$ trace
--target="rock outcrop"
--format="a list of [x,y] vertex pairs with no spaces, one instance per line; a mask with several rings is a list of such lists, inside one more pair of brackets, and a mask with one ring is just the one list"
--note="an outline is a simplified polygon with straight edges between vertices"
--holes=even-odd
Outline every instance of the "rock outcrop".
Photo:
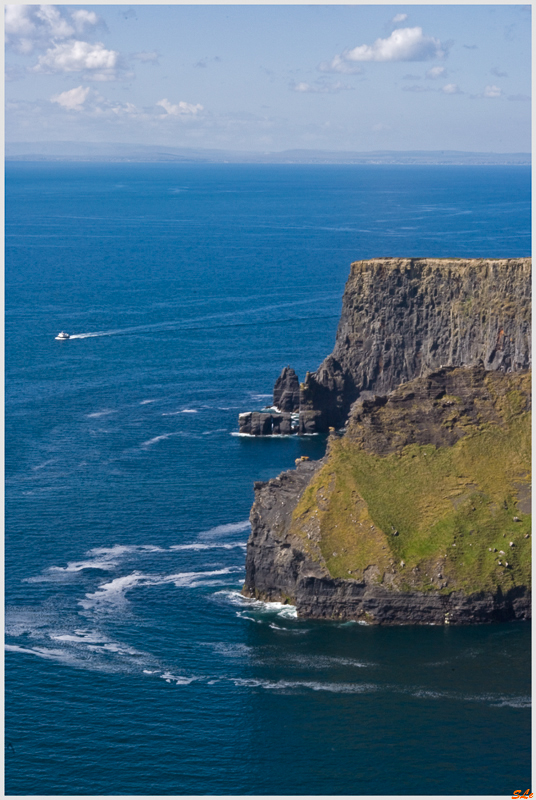
[[290,413],[262,412],[246,412],[239,415],[239,433],[254,436],[289,435],[297,430],[297,425],[295,425]]
[[300,390],[298,377],[293,369],[288,366],[283,369],[281,374],[277,379],[274,386],[273,395],[273,405],[283,412],[295,412],[299,411],[300,397]]
[[474,368],[445,368],[403,385],[389,396],[359,401],[353,409],[345,436],[331,435],[326,458],[316,462],[308,461],[266,483],[255,483],[255,500],[251,513],[252,533],[247,547],[245,596],[295,603],[299,616],[348,619],[395,624],[409,623],[456,624],[530,618],[530,373],[511,375]]
[[354,263],[346,286],[334,350],[314,373],[308,373],[300,389],[300,432],[327,431],[330,426],[340,427],[345,424],[352,403],[363,394],[385,394],[401,383],[444,365],[456,366],[482,364],[486,370],[510,372],[529,368],[531,364],[531,262],[530,258],[508,259],[454,259],[382,258]]
[[[295,603],[299,616],[350,619],[381,623],[456,624],[530,618],[530,555],[530,372],[531,360],[530,259],[378,259],[353,264],[343,300],[343,310],[333,353],[300,386],[299,429],[302,434],[332,429],[325,458],[317,462],[305,462],[269,482],[255,484],[255,500],[251,513],[252,530],[247,550],[245,596]],[[344,435],[333,430],[346,425]]]

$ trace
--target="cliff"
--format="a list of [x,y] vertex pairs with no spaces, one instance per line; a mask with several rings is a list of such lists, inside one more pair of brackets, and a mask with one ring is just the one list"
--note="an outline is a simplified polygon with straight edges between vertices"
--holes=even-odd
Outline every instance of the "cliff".
[[329,422],[347,425],[344,435],[331,433],[325,458],[317,462],[305,462],[267,483],[255,483],[255,500],[251,513],[252,530],[247,550],[245,596],[295,603],[299,616],[352,619],[381,623],[455,624],[530,618],[530,260],[480,261],[385,259],[354,264],[346,289],[334,353],[300,387],[300,427],[323,427]]
[[308,373],[300,388],[300,433],[310,433],[344,425],[352,403],[363,394],[384,394],[402,383],[444,365],[474,365],[481,362],[486,369],[510,372],[529,368],[531,361],[531,260],[527,258],[513,259],[421,259],[383,258],[353,263],[344,293],[341,317],[333,351],[314,373]]

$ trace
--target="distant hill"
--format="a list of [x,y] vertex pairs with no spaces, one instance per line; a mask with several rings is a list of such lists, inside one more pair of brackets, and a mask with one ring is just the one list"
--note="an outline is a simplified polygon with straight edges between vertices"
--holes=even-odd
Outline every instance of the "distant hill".
[[531,165],[531,153],[483,153],[445,150],[431,151],[373,151],[367,152],[308,150],[287,150],[279,152],[259,152],[185,148],[141,144],[57,141],[45,142],[8,142],[5,146],[5,161],[139,162],[255,163],[290,164],[347,164],[464,165]]

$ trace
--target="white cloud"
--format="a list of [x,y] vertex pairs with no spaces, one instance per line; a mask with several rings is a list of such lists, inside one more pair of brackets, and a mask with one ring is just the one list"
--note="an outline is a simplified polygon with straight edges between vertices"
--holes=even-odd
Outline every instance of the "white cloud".
[[56,44],[47,50],[45,54],[39,57],[38,64],[32,69],[36,72],[52,73],[89,72],[88,78],[95,80],[112,80],[117,77],[116,72],[119,61],[119,53],[115,51],[106,49],[102,43],[91,44],[84,41],[73,40],[59,44]]
[[56,7],[51,5],[41,5],[36,12],[36,16],[43,24],[47,30],[49,36],[55,39],[62,39],[70,37],[75,33],[74,29],[68,21],[64,18]]
[[502,90],[498,87],[494,85],[487,85],[484,90],[483,96],[487,98],[496,98],[502,96]]
[[168,99],[164,98],[155,104],[164,108],[167,114],[160,116],[164,118],[169,115],[170,116],[196,115],[198,112],[203,110],[203,106],[200,104],[191,104],[181,101],[175,105],[171,103]]
[[343,56],[337,55],[329,62],[322,62],[318,68],[321,72],[349,74],[361,74],[364,70],[361,66],[355,64],[351,64],[344,60],[344,53]]
[[343,59],[351,61],[374,61],[378,62],[395,61],[422,61],[446,56],[446,52],[441,43],[438,39],[424,35],[421,27],[396,29],[387,39],[377,39],[373,45],[361,45],[343,53]]
[[148,115],[143,112],[136,106],[129,102],[124,103],[116,103],[115,105],[111,105],[109,109],[112,113],[118,116],[136,117],[142,119],[147,119],[149,115]]
[[84,9],[80,9],[71,13],[71,17],[73,20],[77,31],[82,32],[86,27],[98,25],[99,19],[96,13],[88,11]]
[[443,86],[441,91],[446,94],[461,94],[462,92],[457,84],[455,84],[451,83],[444,86]]
[[35,32],[36,27],[29,15],[29,7],[20,5],[5,5],[5,32],[7,36],[30,36]]
[[442,66],[436,66],[426,71],[426,77],[430,79],[437,79],[441,77],[446,77],[446,68]]
[[[6,49],[11,49],[25,56],[36,50],[47,51],[32,70],[37,72],[66,71],[62,69],[55,69],[52,63],[60,48],[67,48],[76,46],[75,37],[86,29],[103,24],[96,13],[80,8],[68,14],[64,6],[46,5],[18,5],[10,4],[5,7],[5,21]],[[83,43],[88,48],[100,46]]]
[[303,93],[337,93],[346,90],[353,90],[354,87],[346,85],[338,81],[335,83],[319,83],[311,84],[304,82],[296,83],[290,85],[291,90]]
[[85,103],[90,92],[90,88],[80,86],[51,97],[51,101],[58,104],[66,109],[80,111]]
[[401,13],[397,14],[393,17],[392,22],[393,24],[397,24],[405,21],[408,17],[408,15],[404,13]]
[[69,15],[64,8],[51,5],[20,5],[10,4],[5,6],[5,24],[6,46],[24,54],[31,52],[34,48],[43,49],[60,40],[64,40],[74,36],[76,32],[80,33],[87,28],[99,24],[100,20],[96,13],[81,9],[77,9]]
[[147,113],[130,102],[125,103],[105,98],[98,92],[82,85],[54,96],[50,98],[51,102],[57,104],[64,110],[69,112],[74,111],[85,119],[117,120],[117,118],[143,120],[158,119],[159,115]]

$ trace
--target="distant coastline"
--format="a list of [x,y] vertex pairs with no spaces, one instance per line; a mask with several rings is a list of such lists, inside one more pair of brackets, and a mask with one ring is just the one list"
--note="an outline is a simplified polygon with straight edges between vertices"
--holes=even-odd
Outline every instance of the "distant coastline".
[[141,145],[121,143],[27,142],[5,143],[5,161],[92,162],[189,163],[297,164],[412,165],[475,165],[531,166],[531,153],[488,153],[441,150],[435,151],[390,151],[382,150],[366,152],[309,150],[287,150],[279,152],[255,152],[184,148],[150,145]]

